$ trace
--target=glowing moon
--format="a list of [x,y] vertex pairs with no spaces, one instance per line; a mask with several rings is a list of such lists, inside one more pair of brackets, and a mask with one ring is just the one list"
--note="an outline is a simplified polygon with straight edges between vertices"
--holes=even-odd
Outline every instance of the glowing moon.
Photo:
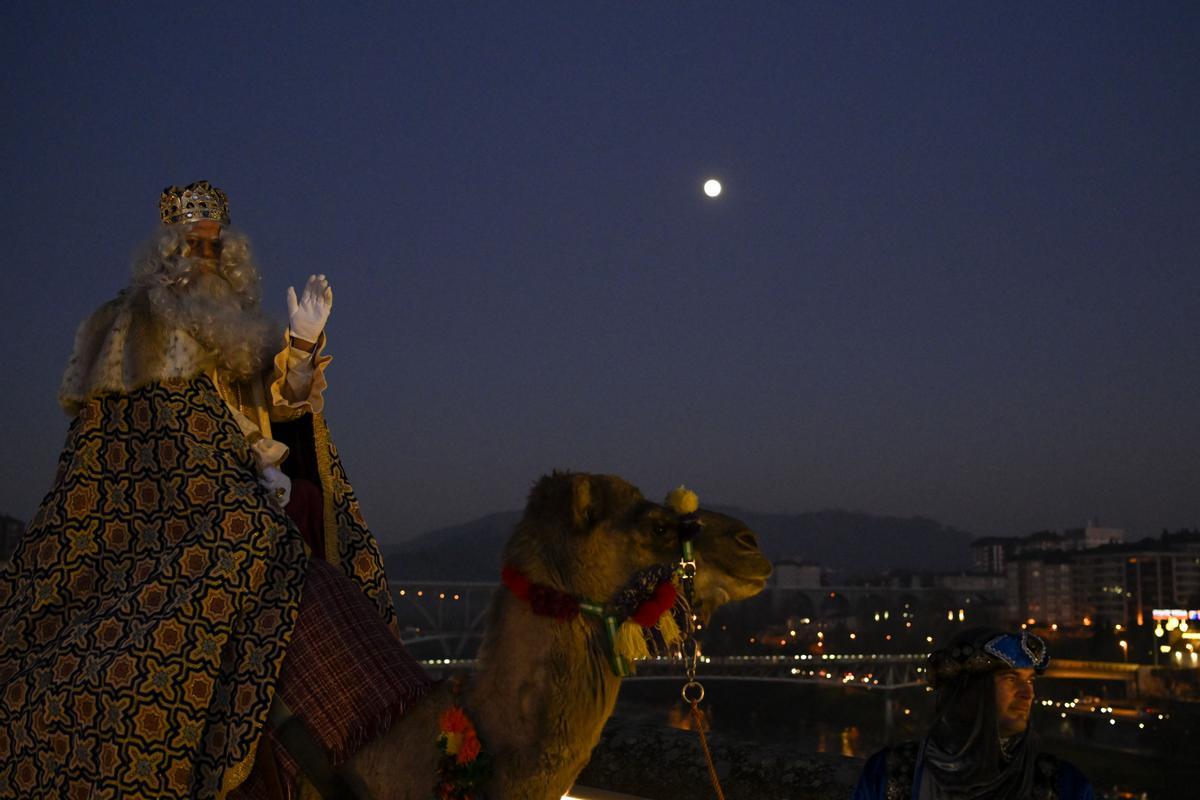
[[703,186],[703,190],[708,197],[716,197],[722,193],[722,185],[717,179],[708,179]]

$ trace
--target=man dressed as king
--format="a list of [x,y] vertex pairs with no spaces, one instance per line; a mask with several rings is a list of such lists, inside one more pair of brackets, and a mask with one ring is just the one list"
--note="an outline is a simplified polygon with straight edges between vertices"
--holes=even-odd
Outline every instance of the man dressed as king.
[[[131,283],[80,325],[58,398],[72,420],[52,486],[0,578],[0,797],[223,797],[256,783],[269,751],[264,742],[273,700],[282,700],[289,644],[305,637],[301,610],[332,603],[366,616],[403,658],[377,544],[365,524],[322,415],[327,365],[325,328],[334,295],[324,275],[312,275],[300,292],[288,289],[286,330],[272,323],[260,308],[260,280],[246,236],[230,226],[228,199],[222,191],[203,181],[162,191],[160,228],[135,259]],[[293,666],[293,683],[307,686],[321,679]],[[336,622],[309,623],[309,629],[340,627]],[[424,676],[411,674],[417,692]]]

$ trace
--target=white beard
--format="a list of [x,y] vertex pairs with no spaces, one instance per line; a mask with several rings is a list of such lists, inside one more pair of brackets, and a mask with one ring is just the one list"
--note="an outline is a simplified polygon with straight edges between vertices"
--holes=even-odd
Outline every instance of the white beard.
[[211,272],[195,268],[187,278],[177,284],[157,287],[150,290],[149,297],[153,313],[169,326],[183,329],[212,354],[217,367],[237,379],[244,380],[261,371],[265,360],[270,354],[267,349],[277,334],[274,324],[263,315],[256,299],[236,293],[227,281]]

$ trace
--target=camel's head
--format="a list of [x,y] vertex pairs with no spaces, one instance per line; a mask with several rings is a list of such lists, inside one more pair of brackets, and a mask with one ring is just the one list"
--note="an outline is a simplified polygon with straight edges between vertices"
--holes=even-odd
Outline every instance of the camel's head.
[[[556,472],[543,478],[533,487],[524,516],[505,550],[505,563],[522,571],[533,581],[543,583],[570,594],[603,603],[627,585],[640,571],[659,564],[675,564],[681,557],[681,515],[667,507],[646,500],[638,489],[616,476]],[[702,509],[698,514],[703,526],[693,540],[697,563],[696,606],[705,617],[722,604],[750,597],[762,590],[772,566],[758,548],[755,535],[739,520]]]

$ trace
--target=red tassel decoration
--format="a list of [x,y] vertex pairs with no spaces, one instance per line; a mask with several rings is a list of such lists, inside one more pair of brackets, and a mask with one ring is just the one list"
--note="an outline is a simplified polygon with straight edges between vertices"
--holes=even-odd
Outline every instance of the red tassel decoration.
[[651,627],[655,625],[663,613],[674,605],[677,595],[677,591],[673,583],[664,580],[656,589],[652,597],[641,605],[632,616],[633,620],[643,627]]
[[509,566],[506,565],[502,567],[502,582],[514,596],[524,601],[528,600],[531,587],[531,581],[521,572]]

